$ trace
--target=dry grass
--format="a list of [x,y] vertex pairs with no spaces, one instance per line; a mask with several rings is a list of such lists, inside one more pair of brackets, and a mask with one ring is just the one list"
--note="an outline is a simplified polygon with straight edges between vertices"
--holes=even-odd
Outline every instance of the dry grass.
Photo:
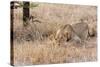
[[[78,44],[73,42],[65,43],[62,46],[54,45],[52,41],[50,39],[49,41],[48,35],[54,34],[56,30],[61,26],[67,24],[74,24],[80,22],[80,18],[81,19],[85,20],[83,21],[90,25],[95,24],[96,26],[96,7],[94,6],[90,6],[68,5],[64,5],[58,4],[60,5],[54,4],[48,4],[40,3],[39,6],[34,8],[30,10],[30,14],[37,17],[36,19],[40,20],[43,23],[34,23],[28,22],[30,23],[28,27],[26,28],[23,27],[22,14],[22,8],[16,9],[14,15],[15,13],[14,24],[14,59],[14,65],[24,65],[39,64],[43,64],[60,63],[65,63],[86,61],[96,61],[97,59],[97,46],[96,37],[92,38],[85,43],[83,44]],[[31,41],[27,41],[28,38]]]
[[[52,43],[52,42],[45,40],[47,41],[43,41],[39,42],[41,41],[31,42],[26,42],[18,44],[16,42],[14,45],[14,61],[15,65],[21,65],[36,64],[49,64],[54,63],[52,64],[57,63],[63,63],[68,62],[66,63],[72,62],[76,62],[91,61],[95,61],[97,60],[96,56],[97,58],[97,53],[96,55],[97,51],[96,46],[93,46],[97,43],[94,43],[94,44],[90,42],[84,45],[88,45],[87,47],[81,46],[83,47],[79,47],[75,46],[78,44],[75,45],[75,42],[74,44],[72,43],[68,44],[68,43],[64,46],[56,46],[55,44],[55,47]],[[88,44],[91,43],[90,45]]]

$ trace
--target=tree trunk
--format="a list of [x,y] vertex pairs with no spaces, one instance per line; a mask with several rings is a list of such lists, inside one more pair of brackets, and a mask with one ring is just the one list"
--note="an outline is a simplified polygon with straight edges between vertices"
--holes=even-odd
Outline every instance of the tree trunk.
[[30,3],[25,1],[24,3],[23,1],[23,25],[26,26],[28,25],[28,22],[27,22],[29,18],[30,14],[30,10],[29,9]]
[[14,4],[13,0],[10,4],[10,18],[11,22],[10,27],[10,40],[11,44],[10,49],[11,47],[10,55],[11,53],[10,60],[10,64],[13,65],[14,65],[14,54],[13,50],[14,52],[13,47],[14,49],[13,44],[13,29],[14,17]]

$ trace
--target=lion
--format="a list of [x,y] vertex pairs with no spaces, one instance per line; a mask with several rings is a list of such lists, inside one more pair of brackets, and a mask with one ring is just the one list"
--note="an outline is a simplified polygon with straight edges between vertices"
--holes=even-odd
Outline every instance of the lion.
[[68,24],[61,26],[60,29],[57,30],[54,38],[56,43],[56,44],[60,45],[65,42],[70,42],[68,41],[74,40],[78,42],[81,42],[81,40],[75,33],[71,25],[69,24]]
[[87,39],[89,34],[88,35],[89,29],[89,27],[87,23],[81,22],[80,23],[72,24],[73,29],[74,31],[82,40],[86,40]]
[[71,41],[72,42],[73,41],[79,44],[83,44],[81,43],[85,42],[85,39],[86,41],[89,37],[94,36],[96,31],[95,31],[94,27],[88,27],[90,26],[86,23],[82,22],[74,24],[71,24],[73,25],[67,24],[63,25],[56,31],[54,35],[51,36],[53,36],[52,39],[53,37],[53,42],[55,42],[55,44],[61,45],[62,43]]
[[72,25],[73,28],[75,32],[82,40],[86,40],[90,37],[92,37],[96,36],[97,32],[96,25],[92,24],[93,25],[90,25],[84,22],[80,22],[82,23],[77,23]]
[[97,35],[97,27],[94,23],[93,25],[89,25],[89,32],[88,33],[90,37],[93,37]]

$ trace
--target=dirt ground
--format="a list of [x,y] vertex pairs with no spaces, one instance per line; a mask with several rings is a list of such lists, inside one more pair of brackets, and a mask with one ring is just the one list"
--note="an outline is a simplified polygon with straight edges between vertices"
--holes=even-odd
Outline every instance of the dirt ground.
[[[55,45],[53,45],[53,42],[47,37],[46,36],[47,34],[55,32],[61,26],[67,24],[71,24],[79,23],[81,18],[82,19],[83,19],[85,23],[86,23],[91,26],[94,26],[94,24],[97,28],[97,8],[96,6],[76,5],[58,4],[40,3],[39,4],[37,7],[31,8],[30,9],[30,15],[32,15],[36,17],[35,19],[37,19],[42,22],[40,23],[31,23],[31,21],[28,23],[30,23],[28,27],[24,29],[23,24],[22,16],[23,12],[22,8],[14,9],[14,22],[13,24],[14,28],[13,33],[14,31],[14,42],[13,46],[14,50],[14,65],[30,65],[35,64],[33,65],[42,64],[47,64],[64,63],[68,63],[81,62],[96,61],[97,59],[97,36],[91,37],[82,44],[77,44],[73,42],[69,42],[63,43],[65,44],[61,46]],[[29,37],[28,34],[31,34]],[[28,42],[27,40],[28,38]]]

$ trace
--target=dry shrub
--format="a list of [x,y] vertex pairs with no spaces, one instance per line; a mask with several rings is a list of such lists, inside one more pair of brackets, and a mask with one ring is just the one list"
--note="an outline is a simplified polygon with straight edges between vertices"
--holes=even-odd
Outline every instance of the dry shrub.
[[14,32],[14,33],[13,37],[14,35],[14,40],[15,40],[19,41],[17,42],[25,40],[28,41],[41,40],[43,40],[50,36],[52,34],[56,32],[57,27],[55,26],[58,26],[54,23],[31,23],[26,27],[22,27],[24,26],[16,28],[13,32]]

